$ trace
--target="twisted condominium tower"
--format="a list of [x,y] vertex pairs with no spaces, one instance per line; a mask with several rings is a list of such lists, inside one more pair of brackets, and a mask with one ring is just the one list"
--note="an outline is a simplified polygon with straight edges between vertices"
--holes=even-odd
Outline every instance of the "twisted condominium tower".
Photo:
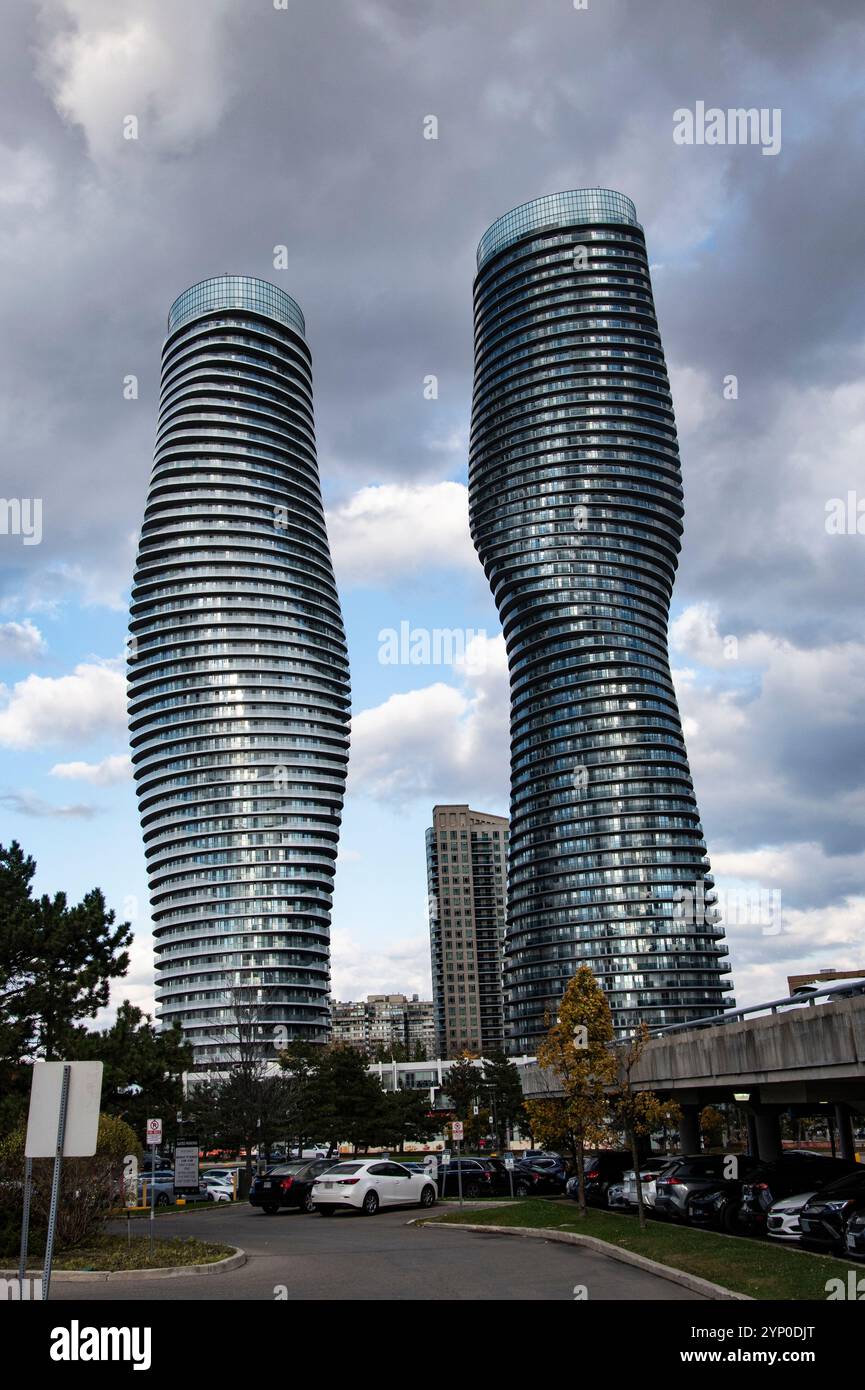
[[201,1067],[257,1051],[275,1057],[274,1042],[325,1040],[329,1027],[329,920],[348,748],[349,679],[345,638],[326,536],[315,451],[310,355],[302,312],[290,296],[266,282],[245,276],[221,276],[195,285],[177,299],[169,312],[155,457],[136,569],[131,613],[130,724],[133,760],[148,867],[157,957],[157,997],[163,1022],[179,1021]]
[[507,644],[512,701],[509,907],[504,970],[506,1036],[510,1051],[531,1051],[578,964],[588,962],[608,993],[617,1029],[623,1033],[640,1020],[657,1026],[713,1014],[724,1006],[726,954],[667,656],[668,610],[682,531],[682,486],[672,401],[655,312],[643,233],[630,200],[615,191],[586,189],[543,197],[513,210],[494,223],[480,241],[475,296],[476,359],[470,470],[470,513],[473,538],[497,603]]

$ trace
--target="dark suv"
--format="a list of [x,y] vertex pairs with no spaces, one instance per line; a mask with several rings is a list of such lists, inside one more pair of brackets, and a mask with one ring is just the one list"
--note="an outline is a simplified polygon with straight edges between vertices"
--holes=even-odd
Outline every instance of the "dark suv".
[[750,1174],[742,1187],[739,1221],[743,1229],[751,1235],[766,1232],[768,1212],[773,1203],[782,1198],[805,1192],[813,1192],[842,1177],[857,1170],[858,1165],[853,1161],[805,1151],[783,1153],[777,1160],[761,1164]]
[[473,1199],[479,1197],[497,1194],[505,1189],[497,1169],[490,1160],[461,1158],[451,1160],[449,1164],[439,1166],[438,1177],[440,1196],[454,1197],[458,1195],[461,1175],[462,1195]]
[[[608,1207],[608,1193],[610,1186],[622,1183],[625,1171],[633,1167],[633,1159],[630,1150],[600,1150],[584,1156],[584,1179],[587,1204]],[[579,1188],[578,1179],[576,1175],[567,1179],[566,1194],[575,1201],[579,1201]]]
[[264,1213],[270,1215],[276,1214],[281,1208],[296,1207],[309,1214],[315,1210],[311,1196],[313,1184],[321,1174],[339,1162],[338,1158],[315,1160],[297,1160],[274,1166],[253,1180],[249,1195],[249,1201],[252,1206],[261,1208]]
[[514,1176],[514,1191],[517,1196],[560,1195],[565,1192],[567,1180],[567,1170],[564,1161],[551,1159],[539,1160],[522,1160],[515,1165]]
[[[865,1211],[865,1166],[857,1163],[855,1171],[839,1178],[814,1194],[800,1212],[800,1242],[803,1246],[841,1253],[845,1250],[848,1221]],[[853,1231],[858,1229],[858,1222]]]
[[[742,1183],[758,1165],[759,1159],[745,1154],[732,1155],[721,1153],[688,1155],[671,1164],[656,1180],[655,1215],[677,1221],[686,1222],[693,1219],[695,1224],[716,1225],[732,1231],[740,1200]],[[735,1166],[730,1163],[731,1157],[736,1159]]]

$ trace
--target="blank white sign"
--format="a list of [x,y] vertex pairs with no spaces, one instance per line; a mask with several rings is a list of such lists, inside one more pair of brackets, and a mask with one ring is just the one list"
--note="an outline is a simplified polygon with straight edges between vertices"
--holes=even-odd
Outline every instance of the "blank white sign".
[[70,1076],[63,1153],[64,1157],[91,1156],[96,1153],[103,1070],[103,1063],[98,1061],[64,1063],[37,1061],[33,1067],[30,1103],[24,1156],[29,1158],[53,1157],[56,1153],[64,1065],[70,1066]]

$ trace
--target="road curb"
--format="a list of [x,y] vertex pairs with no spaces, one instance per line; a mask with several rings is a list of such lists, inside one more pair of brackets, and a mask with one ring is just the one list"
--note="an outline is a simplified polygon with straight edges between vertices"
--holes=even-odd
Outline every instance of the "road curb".
[[455,1230],[466,1230],[478,1233],[490,1233],[540,1239],[583,1246],[611,1258],[655,1274],[714,1300],[754,1301],[751,1296],[733,1291],[713,1282],[663,1264],[591,1236],[553,1230],[470,1223],[448,1223],[428,1219],[411,1223],[421,1225],[426,1229]]
[[[109,1271],[52,1270],[51,1283],[112,1282],[122,1282],[180,1277],[191,1275],[216,1275],[238,1268],[246,1263],[248,1254],[242,1249],[234,1246],[234,1254],[218,1261],[205,1264],[174,1266],[157,1269],[148,1269]],[[18,1276],[17,1268],[13,1270],[0,1270],[0,1278],[16,1280]],[[27,1277],[31,1279],[41,1278],[42,1270],[27,1269]]]

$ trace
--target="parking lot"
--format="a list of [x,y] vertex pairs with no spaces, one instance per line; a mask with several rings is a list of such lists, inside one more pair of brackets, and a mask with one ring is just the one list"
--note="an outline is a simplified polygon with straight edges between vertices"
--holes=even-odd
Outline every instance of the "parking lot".
[[588,1250],[556,1243],[469,1232],[455,1228],[435,1232],[409,1224],[418,1213],[412,1209],[382,1212],[372,1217],[340,1212],[331,1220],[289,1211],[269,1218],[242,1202],[233,1208],[164,1215],[157,1220],[159,1235],[189,1235],[240,1246],[248,1253],[247,1265],[224,1274],[110,1283],[66,1283],[56,1280],[50,1295],[54,1301],[271,1300],[281,1297],[291,1300],[536,1300],[573,1301],[575,1285],[585,1286],[589,1300],[622,1300],[705,1301],[676,1283]]

